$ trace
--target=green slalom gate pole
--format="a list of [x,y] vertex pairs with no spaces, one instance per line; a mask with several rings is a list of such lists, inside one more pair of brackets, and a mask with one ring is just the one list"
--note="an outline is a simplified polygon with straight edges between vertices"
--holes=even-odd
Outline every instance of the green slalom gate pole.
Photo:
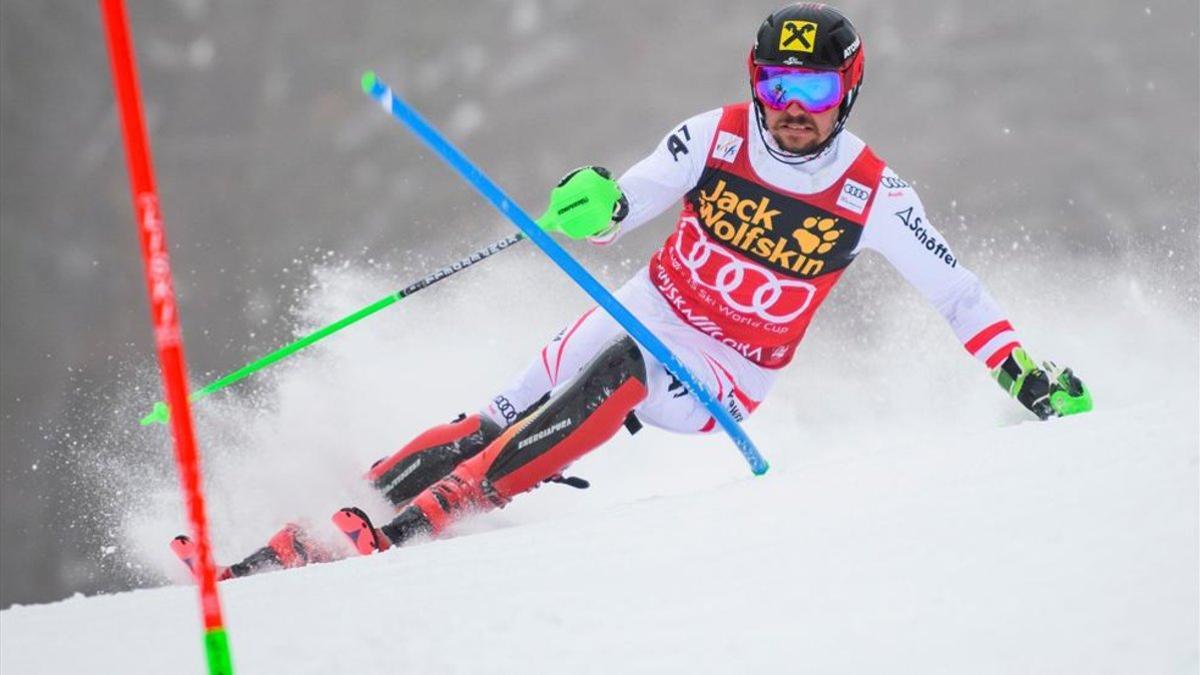
[[[524,234],[516,233],[498,241],[430,274],[406,287],[379,300],[331,324],[293,342],[206,385],[189,395],[189,401],[194,402],[235,383],[299,351],[312,344],[388,307],[437,282],[508,248],[524,239]],[[154,404],[152,411],[140,420],[140,425],[165,424],[169,419],[169,407],[165,402],[159,401]]]

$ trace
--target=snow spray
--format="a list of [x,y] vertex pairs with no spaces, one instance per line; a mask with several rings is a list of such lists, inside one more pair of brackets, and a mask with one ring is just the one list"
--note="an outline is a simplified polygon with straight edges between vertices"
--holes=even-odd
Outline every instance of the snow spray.
[[[433,284],[508,248],[524,239],[522,233],[516,233],[500,240],[430,274],[398,291],[391,293],[383,298],[352,313],[216,380],[189,395],[189,401],[194,402],[235,383],[375,313],[396,303]],[[165,424],[169,418],[169,407],[164,401],[157,401],[151,411],[140,420],[140,425]]]

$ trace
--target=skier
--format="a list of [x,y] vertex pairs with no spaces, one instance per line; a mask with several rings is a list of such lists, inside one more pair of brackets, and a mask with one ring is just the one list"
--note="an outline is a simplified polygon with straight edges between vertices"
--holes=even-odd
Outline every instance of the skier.
[[[1031,359],[1001,308],[928,220],[915,190],[844,126],[861,90],[865,61],[863,40],[847,18],[831,6],[805,3],[783,7],[762,22],[747,60],[751,100],[696,115],[673,128],[654,151],[615,181],[603,167],[584,167],[571,172],[553,189],[540,227],[606,246],[683,199],[675,229],[646,265],[616,292],[616,297],[655,332],[738,420],[747,418],[766,396],[781,369],[790,362],[814,314],[848,265],[865,249],[882,254],[941,314],[969,353],[982,362],[1005,391],[1041,420],[1091,410],[1091,394],[1070,370]],[[653,357],[638,346],[611,317],[592,308],[567,325],[516,380],[479,411],[426,431],[369,470],[367,477],[399,511],[378,529],[360,508],[341,509],[332,519],[362,555],[400,545],[419,535],[435,535],[467,511],[501,508],[517,495],[552,480],[586,488],[584,480],[562,477],[563,469],[626,427],[634,433],[642,422],[680,433],[712,432],[716,421]],[[222,573],[224,579],[274,567],[292,567],[335,557],[314,544],[297,525],[287,525],[268,545]],[[179,556],[190,563],[195,548],[184,536],[173,543]]]

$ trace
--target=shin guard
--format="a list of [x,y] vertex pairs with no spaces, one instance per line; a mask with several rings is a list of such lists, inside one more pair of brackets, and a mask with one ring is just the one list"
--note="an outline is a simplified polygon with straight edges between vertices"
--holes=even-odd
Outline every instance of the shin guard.
[[464,460],[476,455],[501,433],[501,428],[485,416],[474,414],[469,416],[463,415],[451,423],[435,427],[421,434],[391,456],[375,463],[367,474],[367,479],[397,507],[402,507],[413,497],[449,473]]
[[503,507],[514,497],[561,473],[568,465],[609,439],[621,428],[631,410],[646,397],[646,369],[640,351],[631,338],[623,337],[606,348],[571,380],[560,387],[542,404],[504,431],[481,452],[460,464],[452,473],[417,495],[395,520],[379,529],[392,543],[399,544],[417,534],[440,532],[453,517],[467,510]]

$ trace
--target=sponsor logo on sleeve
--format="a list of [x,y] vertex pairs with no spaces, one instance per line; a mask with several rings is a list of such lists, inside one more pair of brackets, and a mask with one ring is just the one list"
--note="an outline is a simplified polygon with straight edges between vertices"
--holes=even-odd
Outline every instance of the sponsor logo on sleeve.
[[912,187],[907,182],[897,177],[885,176],[880,179],[880,187],[888,191],[887,194],[888,197],[894,197],[902,195],[904,191]]
[[865,208],[872,192],[872,189],[858,182],[848,178],[844,183],[841,190],[837,201],[837,205],[855,213],[861,214]]
[[793,51],[809,53],[813,53],[817,34],[818,25],[814,22],[799,20],[788,20],[783,23],[780,35],[779,50],[784,51]]
[[952,268],[956,267],[957,261],[946,244],[935,237],[924,227],[923,217],[914,214],[915,207],[911,207],[895,213],[900,220],[912,233],[915,238],[930,252],[945,264]]
[[725,131],[720,131],[718,137],[717,141],[713,148],[712,157],[715,159],[727,162],[733,162],[744,140],[743,138]]

